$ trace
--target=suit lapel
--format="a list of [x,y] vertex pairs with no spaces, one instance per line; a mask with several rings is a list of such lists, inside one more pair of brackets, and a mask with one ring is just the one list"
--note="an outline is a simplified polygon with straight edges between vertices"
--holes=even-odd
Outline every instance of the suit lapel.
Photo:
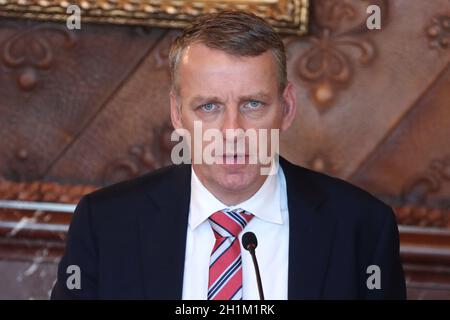
[[285,174],[287,187],[289,218],[289,260],[288,283],[288,299],[315,299],[320,298],[331,252],[334,233],[335,222],[331,220],[326,214],[326,212],[320,211],[320,206],[325,200],[325,196],[318,185],[309,177],[308,170],[294,165],[281,158],[280,163]]
[[189,165],[182,165],[163,170],[163,174],[153,177],[152,184],[148,188],[148,209],[139,213],[138,220],[145,293],[147,299],[171,299],[180,300],[182,296],[184,265],[190,194],[190,177],[191,173]]

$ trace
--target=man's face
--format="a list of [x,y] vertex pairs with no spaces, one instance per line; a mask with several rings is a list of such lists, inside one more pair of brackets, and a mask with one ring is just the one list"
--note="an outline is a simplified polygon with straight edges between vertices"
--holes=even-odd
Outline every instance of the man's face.
[[[285,102],[280,96],[278,86],[277,68],[273,54],[269,51],[255,57],[236,57],[219,50],[209,48],[202,44],[196,43],[185,49],[177,69],[178,98],[175,93],[171,93],[171,116],[174,127],[186,129],[192,137],[191,145],[194,145],[194,121],[201,121],[203,131],[212,128],[220,130],[223,136],[223,152],[216,150],[212,152],[217,160],[222,157],[223,163],[207,164],[203,162],[197,165],[193,160],[193,166],[197,175],[204,185],[217,192],[227,193],[246,192],[259,185],[267,178],[260,173],[261,164],[249,161],[249,149],[248,140],[241,135],[235,136],[227,135],[227,129],[255,129],[257,133],[261,129],[268,129],[267,149],[269,154],[271,142],[270,135],[270,129],[278,129],[285,130],[291,124],[295,111],[295,101],[292,85],[288,84],[283,95]],[[245,152],[237,151],[236,144],[239,139],[245,142]],[[230,153],[225,149],[228,144],[234,151]],[[205,141],[201,144],[203,149],[210,143]]]

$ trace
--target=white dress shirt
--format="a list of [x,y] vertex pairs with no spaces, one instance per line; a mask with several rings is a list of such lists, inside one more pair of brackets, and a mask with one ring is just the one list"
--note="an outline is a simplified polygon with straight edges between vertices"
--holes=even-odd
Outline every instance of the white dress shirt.
[[[210,255],[215,242],[215,238],[211,227],[207,219],[218,210],[241,208],[253,214],[253,218],[239,235],[239,241],[245,232],[252,231],[257,236],[258,242],[256,254],[260,271],[265,299],[287,299],[288,287],[289,220],[287,201],[286,181],[282,168],[278,165],[278,172],[273,175],[269,175],[259,190],[249,199],[235,206],[227,206],[210,193],[200,181],[192,168],[191,183],[191,192],[186,247],[182,299],[207,300]],[[250,253],[243,248],[240,240],[241,245],[243,284],[243,300],[259,300],[259,296],[254,268]]]

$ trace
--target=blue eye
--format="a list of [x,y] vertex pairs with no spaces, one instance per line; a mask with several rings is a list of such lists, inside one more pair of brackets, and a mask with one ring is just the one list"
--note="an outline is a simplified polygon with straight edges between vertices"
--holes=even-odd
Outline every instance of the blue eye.
[[203,105],[202,104],[201,109],[206,112],[212,112],[210,111],[214,110],[215,106],[213,103],[208,103]]
[[249,101],[247,104],[247,105],[250,109],[254,109],[258,108],[262,106],[262,103],[258,101]]

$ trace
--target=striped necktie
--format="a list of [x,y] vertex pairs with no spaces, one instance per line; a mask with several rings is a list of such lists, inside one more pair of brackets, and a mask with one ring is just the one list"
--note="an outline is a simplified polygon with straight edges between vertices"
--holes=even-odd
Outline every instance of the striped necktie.
[[242,300],[242,266],[240,245],[238,235],[253,217],[253,215],[241,209],[234,210],[224,210],[218,211],[211,215],[208,220],[213,230],[216,240],[211,254],[209,270],[208,296],[208,300]]

